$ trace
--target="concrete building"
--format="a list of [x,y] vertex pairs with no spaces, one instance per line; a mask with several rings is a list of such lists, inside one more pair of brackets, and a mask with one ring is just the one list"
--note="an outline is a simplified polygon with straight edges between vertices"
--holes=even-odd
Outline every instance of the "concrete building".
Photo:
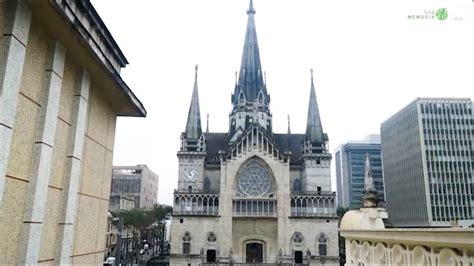
[[159,176],[152,171],[145,165],[139,165],[135,166],[114,166],[112,172],[111,197],[115,197],[125,195],[134,198],[136,208],[152,208],[154,204],[157,204]]
[[135,198],[127,195],[116,195],[114,196],[110,196],[109,207],[109,211],[115,213],[117,213],[121,211],[131,210],[131,209],[135,208]]
[[362,206],[362,197],[364,181],[364,175],[366,156],[368,154],[370,158],[370,164],[373,178],[380,202],[384,200],[383,173],[382,169],[380,135],[370,135],[361,141],[353,141],[343,144],[336,149],[335,153],[336,171],[337,197],[338,207],[351,208],[358,208]]
[[146,110],[120,77],[120,70],[128,62],[89,1],[40,1],[2,0],[0,6],[0,28],[1,32],[0,57],[0,222],[0,265],[72,264],[102,264],[104,248],[107,222],[116,116],[146,116]]
[[473,142],[474,128],[473,105],[470,99],[458,98],[418,98],[383,123],[381,127],[381,133],[384,175],[387,208],[392,224],[399,226],[449,226],[451,221],[456,221],[460,224],[468,225],[474,223],[474,184],[473,173],[474,161]]
[[240,73],[231,98],[232,108],[229,118],[229,131],[224,133],[202,132],[196,69],[196,76],[185,130],[181,135],[181,147],[177,154],[179,163],[178,187],[174,194],[174,204],[171,228],[171,265],[197,265],[202,262],[269,263],[297,263],[339,265],[336,205],[336,195],[331,189],[330,164],[332,157],[328,150],[328,136],[323,131],[316,96],[312,72],[306,132],[301,134],[283,133],[274,133],[272,129],[272,115],[269,107],[270,99],[261,66],[255,24],[255,11],[251,0],[250,3]]

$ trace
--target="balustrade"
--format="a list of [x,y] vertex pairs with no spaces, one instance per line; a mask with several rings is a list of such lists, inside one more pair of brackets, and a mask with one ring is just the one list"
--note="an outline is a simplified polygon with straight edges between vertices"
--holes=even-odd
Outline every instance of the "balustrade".
[[176,192],[175,190],[174,196],[174,200],[173,215],[192,215],[213,216],[218,216],[219,200],[219,194],[215,193],[196,193]]
[[336,217],[336,213],[335,194],[331,193],[319,192],[321,193],[291,194],[291,216],[296,217]]
[[276,217],[277,213],[277,201],[274,199],[234,199],[232,204],[233,216],[236,217]]

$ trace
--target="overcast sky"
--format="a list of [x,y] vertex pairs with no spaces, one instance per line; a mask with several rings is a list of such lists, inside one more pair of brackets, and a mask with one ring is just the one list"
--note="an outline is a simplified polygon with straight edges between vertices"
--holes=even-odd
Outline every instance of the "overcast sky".
[[[345,141],[361,139],[367,134],[379,132],[381,123],[417,97],[474,97],[474,26],[473,22],[474,0],[426,1],[389,1],[372,0],[350,1],[283,0],[254,0],[255,16],[262,66],[267,75],[267,87],[271,97],[270,109],[273,114],[274,132],[281,133],[287,130],[287,114],[291,117],[291,133],[305,133],[310,87],[310,69],[314,67],[316,92],[324,131],[329,135],[331,153]],[[206,113],[210,115],[210,132],[228,132],[228,115],[231,110],[230,98],[234,88],[235,72],[240,67],[247,17],[248,0],[134,0],[92,0],[95,7],[130,63],[122,72],[122,77],[142,102],[148,112],[147,118],[118,118],[114,155],[114,165],[146,164],[160,176],[158,199],[160,203],[172,204],[173,189],[177,186],[179,137],[185,126],[194,80],[194,65],[199,64],[198,82],[203,130],[206,125]],[[448,10],[448,18],[444,21],[433,19],[409,19],[408,15],[422,15],[443,7]]]

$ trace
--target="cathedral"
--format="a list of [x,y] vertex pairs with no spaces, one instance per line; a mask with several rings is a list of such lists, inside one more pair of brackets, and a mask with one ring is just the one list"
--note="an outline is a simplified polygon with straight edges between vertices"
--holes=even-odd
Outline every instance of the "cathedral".
[[171,265],[211,265],[215,263],[226,264],[278,263],[285,264],[299,263],[307,265],[339,265],[338,238],[338,222],[336,212],[336,193],[331,191],[330,163],[332,157],[328,150],[328,135],[323,132],[312,74],[311,79],[306,132],[302,134],[284,133],[274,133],[272,129],[272,114],[270,110],[270,99],[261,67],[255,22],[255,11],[250,0],[247,25],[239,75],[231,98],[232,109],[229,115],[229,130],[224,133],[215,133],[202,130],[197,81],[197,69],[185,130],[181,135],[181,144],[177,156],[179,161],[178,186],[174,193],[173,216],[171,227]]

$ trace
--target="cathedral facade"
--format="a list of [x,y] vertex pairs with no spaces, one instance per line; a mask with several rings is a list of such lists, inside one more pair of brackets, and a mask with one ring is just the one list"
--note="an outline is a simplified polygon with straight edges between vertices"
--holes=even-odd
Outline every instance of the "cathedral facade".
[[232,108],[229,118],[229,131],[224,133],[214,133],[202,130],[197,83],[197,66],[194,86],[185,130],[181,135],[181,147],[177,154],[179,162],[178,187],[174,193],[174,207],[171,228],[171,265],[201,265],[216,263],[302,263],[312,265],[339,265],[336,196],[331,190],[330,166],[332,157],[328,150],[328,136],[323,132],[317,102],[312,72],[306,132],[301,134],[283,133],[274,133],[272,129],[272,114],[269,107],[270,99],[262,72],[254,18],[255,11],[250,0],[247,27],[239,76],[232,95]]

